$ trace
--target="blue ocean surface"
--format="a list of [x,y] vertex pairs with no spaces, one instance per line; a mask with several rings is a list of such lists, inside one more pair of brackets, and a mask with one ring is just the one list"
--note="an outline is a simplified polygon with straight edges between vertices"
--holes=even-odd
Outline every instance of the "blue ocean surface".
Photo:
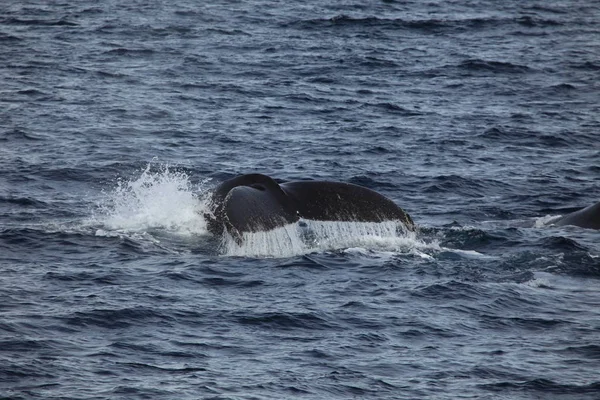
[[[76,1],[42,2],[25,0],[0,4],[0,399],[599,399],[600,391],[600,232],[548,223],[554,218],[600,201],[600,4],[595,1],[313,1]],[[310,222],[311,236],[296,224],[248,236],[242,244],[210,235],[204,217],[211,190],[223,180],[245,173],[263,173],[280,181],[331,180],[363,185],[390,198],[410,214],[420,229],[414,233],[401,232],[388,223]]]

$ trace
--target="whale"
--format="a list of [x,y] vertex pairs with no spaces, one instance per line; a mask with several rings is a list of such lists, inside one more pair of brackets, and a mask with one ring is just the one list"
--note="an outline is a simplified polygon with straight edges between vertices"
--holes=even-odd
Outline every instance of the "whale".
[[400,221],[407,230],[414,231],[415,225],[409,214],[397,205],[394,201],[375,191],[365,187],[349,183],[330,181],[293,181],[280,184],[267,175],[255,173],[237,176],[222,182],[213,190],[208,202],[210,211],[204,214],[209,232],[215,235],[222,235],[226,232],[240,243],[244,233],[269,231],[302,220],[364,222]]
[[563,226],[570,225],[588,229],[593,229],[600,230],[600,202],[587,207],[563,216],[552,222],[552,225],[559,226]]

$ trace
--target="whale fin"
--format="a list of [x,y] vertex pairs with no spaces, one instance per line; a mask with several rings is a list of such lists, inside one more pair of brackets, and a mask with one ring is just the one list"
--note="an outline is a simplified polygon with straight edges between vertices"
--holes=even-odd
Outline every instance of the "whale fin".
[[287,183],[280,185],[288,196],[293,198],[300,214],[303,218],[315,220],[328,221],[382,222],[389,220],[398,220],[403,222],[408,229],[414,229],[414,224],[410,216],[390,199],[368,188],[348,183],[320,181],[300,181]]
[[600,229],[600,202],[595,204],[574,212],[566,215],[554,222],[554,225],[558,226],[571,225],[589,229]]
[[250,186],[239,186],[232,189],[225,198],[223,206],[223,211],[225,216],[224,221],[229,232],[235,234],[240,235],[244,232],[249,232],[266,231],[291,223],[298,221],[299,217],[293,208],[287,207],[285,203],[272,194],[272,192],[266,188],[257,184]]
[[415,230],[414,223],[408,214],[391,200],[380,194],[367,188],[347,183],[320,181],[305,181],[291,182],[280,185],[270,177],[259,174],[250,174],[236,177],[221,183],[213,193],[211,201],[211,213],[205,214],[209,230],[214,234],[221,234],[226,230],[239,244],[244,233],[267,231],[295,222],[302,218],[321,221],[378,222],[393,220],[401,221],[408,230]]

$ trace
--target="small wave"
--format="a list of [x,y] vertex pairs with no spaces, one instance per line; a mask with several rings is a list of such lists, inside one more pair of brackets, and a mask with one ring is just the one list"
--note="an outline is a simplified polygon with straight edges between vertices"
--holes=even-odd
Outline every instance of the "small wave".
[[563,25],[562,23],[554,19],[547,19],[528,16],[509,18],[480,17],[468,18],[445,18],[417,19],[383,18],[373,16],[361,17],[355,17],[343,14],[339,14],[330,18],[324,18],[296,21],[289,22],[286,26],[295,26],[306,29],[325,27],[377,27],[413,30],[429,33],[458,32],[506,27],[508,25],[514,25],[528,28],[551,27]]
[[103,54],[110,55],[129,55],[134,56],[147,55],[151,55],[155,53],[155,51],[151,49],[135,49],[121,48],[117,48],[115,49],[108,50],[103,53]]
[[131,307],[133,308],[113,309],[94,309],[86,311],[79,311],[60,318],[68,325],[79,327],[88,325],[109,329],[123,329],[137,324],[156,323],[168,323],[173,319],[166,314],[149,308],[139,307]]
[[381,103],[368,103],[364,106],[369,107],[380,110],[386,113],[409,117],[412,116],[419,116],[424,114],[419,111],[412,109],[405,108],[399,105],[392,103],[386,102]]
[[548,91],[551,92],[558,93],[567,92],[571,92],[579,90],[577,86],[571,84],[565,83],[559,83],[561,84],[552,85],[548,87]]
[[564,25],[560,22],[552,19],[547,19],[537,18],[530,16],[523,16],[516,19],[515,22],[523,26],[531,28],[536,27],[544,27],[559,26]]
[[526,66],[515,64],[509,62],[491,61],[484,60],[480,59],[470,59],[466,60],[459,64],[459,68],[469,71],[476,72],[508,73],[514,73],[514,74],[527,72],[531,69]]
[[4,32],[0,32],[0,42],[5,42],[14,41],[16,42],[24,40],[19,37]]
[[600,63],[596,62],[586,61],[587,62],[579,63],[572,63],[571,62],[570,67],[576,69],[592,71],[599,71],[600,69]]
[[34,96],[48,96],[48,93],[42,91],[37,89],[31,88],[27,88],[29,89],[25,89],[17,91],[16,93],[21,95]]
[[47,206],[47,203],[37,199],[29,197],[0,196],[0,204],[4,203],[8,204],[12,204],[24,207],[41,208]]
[[230,29],[216,28],[210,27],[212,28],[208,28],[204,31],[207,33],[215,33],[220,35],[231,36],[252,36],[251,34],[239,29]]
[[455,194],[460,193],[460,194],[474,198],[482,197],[482,190],[488,182],[474,178],[468,178],[458,175],[440,175],[433,178],[431,183],[424,188],[424,193],[447,193],[449,192]]
[[10,18],[6,18],[2,20],[3,23],[9,25],[18,25],[41,26],[72,26],[70,27],[78,26],[79,24],[69,21],[65,19],[54,20],[32,19],[24,19],[12,17]]
[[600,390],[600,382],[594,382],[582,385],[572,384],[562,384],[551,380],[539,378],[520,382],[511,382],[509,381],[478,385],[482,388],[497,392],[504,392],[508,390],[531,392],[539,392],[551,394],[553,396],[562,394],[569,395],[598,394]]
[[530,10],[534,12],[538,12],[556,14],[566,14],[570,11],[568,7],[562,8],[560,8],[560,5],[554,6],[555,5],[539,4],[534,4],[530,6],[524,6],[523,9],[526,10]]
[[42,136],[17,128],[10,130],[6,131],[0,135],[0,140],[6,141],[11,140],[19,140],[40,141],[45,139]]
[[330,18],[318,19],[314,19],[303,21],[299,21],[293,24],[303,27],[322,26],[356,26],[363,27],[386,26],[400,28],[413,28],[430,29],[433,27],[439,27],[442,22],[438,20],[410,20],[382,18],[372,16],[366,17],[354,17],[342,14]]
[[237,316],[237,320],[241,325],[256,326],[264,328],[279,330],[299,329],[312,330],[330,330],[336,327],[331,324],[326,317],[317,313],[287,313],[281,312],[279,313],[267,312],[265,313],[245,314]]
[[567,347],[561,351],[566,354],[575,355],[580,358],[584,358],[596,360],[600,360],[600,345],[596,344],[591,344],[587,345],[582,345],[578,346],[576,345]]
[[[512,145],[517,143],[521,146],[542,147],[561,147],[563,148],[575,146],[580,139],[564,138],[564,134],[550,134],[529,130],[512,127],[502,126],[492,126],[476,136],[486,141],[497,141]],[[550,91],[555,90],[550,87]],[[517,119],[522,116],[516,116]]]
[[130,362],[117,362],[117,366],[118,365],[130,368],[136,370],[141,371],[145,370],[168,374],[187,374],[191,373],[196,372],[206,371],[206,368],[200,367],[191,367],[183,365],[172,366],[170,365],[155,365],[142,363]]
[[472,259],[494,259],[496,258],[479,252],[474,250],[447,249],[443,248],[445,250],[451,252],[460,256],[463,258]]
[[551,250],[556,251],[576,252],[581,251],[586,251],[585,247],[577,241],[575,239],[563,236],[552,236],[541,239],[538,244]]

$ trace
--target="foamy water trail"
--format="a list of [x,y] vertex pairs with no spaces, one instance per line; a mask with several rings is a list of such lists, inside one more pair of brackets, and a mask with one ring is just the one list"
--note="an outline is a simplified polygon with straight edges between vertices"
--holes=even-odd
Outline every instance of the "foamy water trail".
[[96,219],[110,230],[142,232],[151,229],[162,229],[180,234],[207,234],[206,223],[202,215],[207,208],[200,196],[207,191],[201,187],[193,188],[187,173],[171,169],[167,166],[163,166],[157,171],[152,171],[149,164],[139,176],[129,180],[119,181],[115,189],[108,193],[100,204]]

